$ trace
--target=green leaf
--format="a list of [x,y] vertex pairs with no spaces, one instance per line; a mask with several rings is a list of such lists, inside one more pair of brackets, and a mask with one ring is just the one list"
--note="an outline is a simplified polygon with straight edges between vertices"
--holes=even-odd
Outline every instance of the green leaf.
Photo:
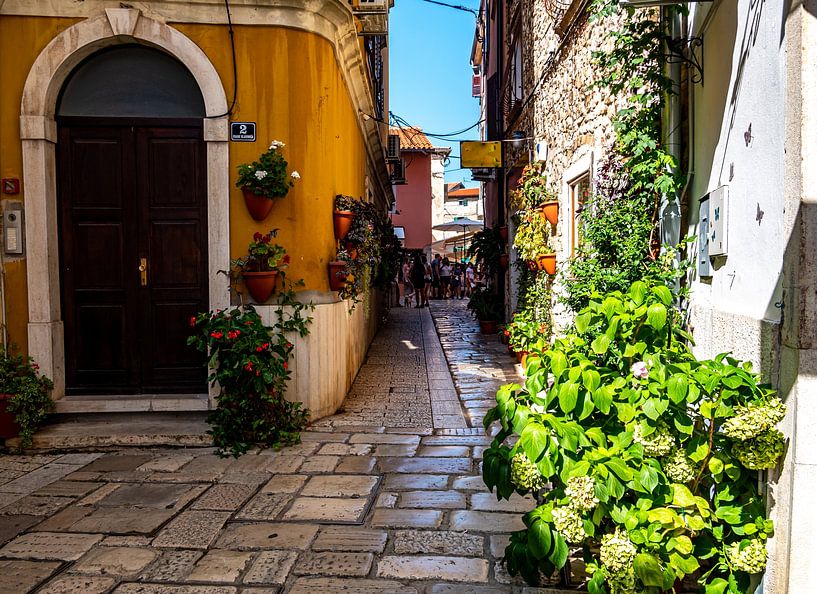
[[688,382],[686,378],[683,374],[674,374],[667,383],[667,391],[670,398],[674,403],[679,404],[685,399],[688,391]]
[[662,285],[658,285],[652,288],[652,292],[661,300],[664,305],[669,306],[672,302],[672,294],[668,287]]
[[555,377],[558,379],[559,377],[568,366],[567,358],[563,352],[556,350],[550,350],[549,354],[551,361],[551,369]]
[[539,422],[531,422],[526,425],[519,438],[519,444],[522,448],[529,459],[534,462],[538,461],[547,447],[550,441],[550,434],[547,428]]
[[672,526],[674,525],[678,516],[676,512],[668,508],[656,508],[648,512],[647,517],[648,521],[652,522],[656,522],[663,525]]
[[724,468],[724,464],[720,459],[716,457],[712,457],[708,462],[708,467],[710,471],[714,474],[719,474],[723,472]]
[[675,483],[671,485],[673,492],[673,497],[672,504],[685,508],[689,507],[693,507],[695,503],[694,497],[689,489],[684,485]]
[[591,344],[591,347],[594,352],[599,355],[604,354],[608,351],[611,342],[610,338],[605,335],[600,335],[595,338]]
[[677,553],[670,553],[670,564],[685,574],[690,574],[696,571],[700,566],[700,565],[696,558],[689,556],[683,556]]
[[604,464],[620,479],[624,482],[627,482],[631,480],[633,476],[633,470],[619,458],[612,458]]
[[714,578],[710,583],[706,585],[705,590],[705,594],[723,594],[728,586],[728,582],[722,578]]
[[571,412],[575,407],[578,399],[579,385],[572,382],[563,384],[560,388],[558,397],[560,409],[565,413]]
[[536,559],[543,559],[550,553],[552,544],[551,529],[549,524],[538,518],[528,530],[528,543],[530,551]]
[[548,557],[548,558],[556,568],[560,568],[564,566],[568,555],[568,547],[562,536],[557,532],[552,532],[553,542],[553,548]]
[[611,386],[602,386],[593,392],[593,401],[596,407],[605,415],[609,413],[611,406],[614,392]]
[[640,553],[634,558],[633,565],[636,575],[642,582],[646,586],[661,587],[663,584],[663,571],[658,561],[654,556],[647,553]]
[[645,415],[652,420],[656,420],[665,412],[668,407],[668,402],[655,398],[649,398],[644,404],[642,408]]
[[601,377],[598,371],[591,369],[587,369],[582,374],[582,380],[584,385],[587,390],[591,392],[595,390],[600,386],[601,382]]
[[647,284],[641,281],[635,281],[631,286],[629,291],[629,295],[632,299],[635,304],[639,305],[643,302],[646,295],[647,289]]
[[653,492],[657,486],[659,481],[657,472],[651,467],[644,465],[639,474],[639,479],[641,483],[649,492]]
[[576,328],[579,334],[584,334],[587,330],[592,317],[591,311],[584,311],[576,316],[575,321]]
[[666,325],[667,315],[667,310],[665,306],[657,303],[650,306],[647,312],[647,324],[656,330],[660,330]]

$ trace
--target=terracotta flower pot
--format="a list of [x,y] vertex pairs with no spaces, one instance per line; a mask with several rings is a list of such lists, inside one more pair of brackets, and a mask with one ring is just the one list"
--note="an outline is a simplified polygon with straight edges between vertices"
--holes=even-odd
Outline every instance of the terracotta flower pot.
[[341,261],[334,261],[329,263],[328,262],[329,279],[329,283],[331,291],[341,291],[346,283],[347,276],[346,267],[346,263]]
[[265,196],[255,194],[250,190],[242,187],[242,192],[248,212],[255,221],[264,221],[269,214],[273,206],[275,199],[269,198]]
[[544,270],[550,275],[556,275],[556,256],[554,252],[554,254],[550,254],[538,256],[535,262],[536,264],[536,268],[540,270]]
[[553,225],[556,225],[558,221],[559,204],[558,201],[551,201],[545,203],[539,207],[540,215]]
[[503,269],[507,269],[509,265],[509,255],[505,253],[504,253],[500,255],[499,260],[500,267]]
[[0,438],[4,438],[7,439],[19,436],[20,428],[16,422],[13,414],[7,411],[8,402],[13,398],[13,394],[0,394]]
[[343,211],[333,210],[333,221],[335,238],[338,240],[343,240],[348,234],[355,217],[355,213],[352,211]]
[[499,229],[499,236],[501,240],[501,241],[506,242],[508,241],[509,234],[507,226],[500,226]]
[[497,322],[493,320],[479,320],[480,329],[481,333],[486,334],[495,334],[497,331]]
[[256,303],[261,303],[267,301],[274,291],[276,280],[278,275],[278,271],[268,271],[266,272],[243,272],[242,275],[248,291]]

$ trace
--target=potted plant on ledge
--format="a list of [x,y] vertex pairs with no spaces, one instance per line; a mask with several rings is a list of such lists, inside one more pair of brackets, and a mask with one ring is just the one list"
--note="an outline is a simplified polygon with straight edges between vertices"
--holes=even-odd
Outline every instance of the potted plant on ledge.
[[501,296],[497,295],[491,287],[481,287],[474,290],[467,305],[479,322],[482,334],[495,334],[497,331],[497,322],[503,318],[503,302]]
[[559,206],[558,196],[547,187],[547,178],[543,173],[543,164],[533,164],[525,167],[516,190],[512,193],[512,203],[515,208],[522,210],[531,210],[538,211],[541,217],[545,219],[553,225],[557,225]]
[[333,222],[335,238],[339,241],[345,239],[350,230],[356,214],[355,211],[356,200],[350,196],[342,195],[337,195],[335,198],[333,213]]
[[233,269],[240,273],[251,296],[258,304],[267,301],[274,291],[278,275],[289,265],[290,257],[283,247],[270,241],[276,236],[278,230],[274,229],[265,234],[256,232],[253,237],[253,241],[248,245],[248,256],[231,261]]
[[51,380],[38,374],[38,366],[31,358],[11,353],[0,348],[0,436],[5,439],[21,436],[20,450],[31,446],[33,434],[52,410],[54,406],[50,396],[50,391],[53,387]]
[[242,191],[247,209],[254,220],[263,221],[269,214],[275,199],[283,198],[294,184],[292,180],[301,179],[297,170],[287,174],[287,162],[279,150],[285,146],[281,141],[273,141],[267,150],[260,156],[258,161],[247,164],[240,164],[238,171],[239,175],[236,184]]
[[514,240],[514,245],[521,259],[528,261],[530,269],[544,270],[550,275],[556,275],[556,259],[555,254],[549,244],[547,239],[549,228],[545,220],[530,211],[524,211]]

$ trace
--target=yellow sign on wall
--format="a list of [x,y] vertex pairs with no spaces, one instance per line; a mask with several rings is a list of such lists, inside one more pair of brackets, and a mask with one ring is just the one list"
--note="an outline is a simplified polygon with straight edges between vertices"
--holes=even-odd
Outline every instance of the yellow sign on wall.
[[502,166],[502,150],[500,141],[483,142],[479,141],[461,141],[460,146],[461,166],[464,168],[493,168]]

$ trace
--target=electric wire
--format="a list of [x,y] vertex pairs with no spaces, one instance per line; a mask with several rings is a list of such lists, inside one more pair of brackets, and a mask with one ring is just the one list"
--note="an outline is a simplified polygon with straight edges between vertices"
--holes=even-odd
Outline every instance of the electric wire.
[[421,1],[429,3],[462,11],[472,13],[475,17],[479,18],[479,13],[477,10],[464,6],[460,5],[456,5],[443,2],[436,0],[421,0]]
[[233,95],[231,103],[227,111],[218,115],[205,116],[205,119],[215,119],[231,115],[234,109],[237,100],[238,88],[237,63],[235,45],[234,34],[229,3],[229,0],[224,1],[227,16],[228,30],[230,41],[232,57],[233,83]]

